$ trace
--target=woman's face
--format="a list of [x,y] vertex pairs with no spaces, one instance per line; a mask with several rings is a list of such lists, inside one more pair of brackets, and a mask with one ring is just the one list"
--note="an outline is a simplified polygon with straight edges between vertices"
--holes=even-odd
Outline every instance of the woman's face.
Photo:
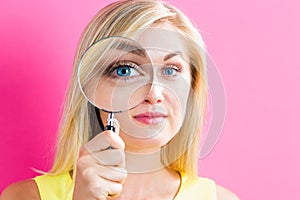
[[[190,90],[191,77],[190,64],[187,59],[187,51],[182,39],[172,26],[164,23],[159,25],[152,26],[134,38],[143,48],[148,56],[144,57],[141,55],[128,55],[124,57],[116,70],[115,75],[126,76],[127,79],[134,78],[137,74],[140,63],[146,66],[151,66],[153,75],[151,85],[148,92],[139,104],[135,107],[125,112],[115,114],[115,118],[119,121],[120,127],[120,135],[123,139],[126,145],[126,150],[134,152],[144,152],[156,150],[170,141],[179,130],[185,117],[187,102]],[[102,119],[106,119],[107,113],[101,112]]]

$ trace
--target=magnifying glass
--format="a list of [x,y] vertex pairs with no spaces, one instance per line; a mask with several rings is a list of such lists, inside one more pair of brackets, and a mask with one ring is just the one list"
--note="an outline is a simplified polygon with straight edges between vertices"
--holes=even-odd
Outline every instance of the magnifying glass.
[[153,69],[151,60],[146,51],[138,42],[127,38],[114,36],[102,39],[98,41],[86,50],[81,59],[78,70],[78,83],[83,94],[89,102],[100,110],[109,113],[105,130],[110,130],[115,131],[114,124],[114,113],[124,112],[135,107],[144,101],[149,92],[150,91],[153,77]]

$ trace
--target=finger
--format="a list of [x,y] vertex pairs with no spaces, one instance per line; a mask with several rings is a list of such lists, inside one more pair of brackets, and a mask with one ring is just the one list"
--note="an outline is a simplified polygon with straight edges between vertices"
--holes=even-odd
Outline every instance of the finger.
[[118,136],[119,135],[120,125],[119,121],[115,118],[114,121],[115,132]]
[[117,149],[109,149],[103,151],[95,152],[91,154],[98,164],[108,166],[114,166],[118,167],[125,168],[125,153],[123,150]]
[[[127,171],[125,168],[125,161],[124,154],[120,153],[122,155],[117,155],[118,153],[114,152],[114,155],[102,155],[108,152],[110,153],[112,151],[118,151],[114,149],[111,150],[106,150],[107,152],[102,151],[93,153],[93,154],[88,155],[80,157],[77,162],[77,170],[79,175],[79,173],[83,176],[91,177],[92,178],[96,175],[100,176],[104,178],[112,181],[121,182],[127,177]],[[106,158],[103,157],[109,157],[108,160],[104,160]],[[113,158],[113,160],[109,159]]]
[[103,133],[108,132],[110,131],[104,131],[94,137],[94,138],[84,145],[85,148],[90,152],[99,151],[107,149],[111,144],[111,138],[107,136],[108,135]]
[[106,198],[110,196],[114,196],[115,197],[119,195],[122,190],[122,184],[110,181],[103,179],[99,179],[98,181],[93,183],[94,186],[92,190],[93,196],[94,196],[98,199],[103,199],[104,197]]
[[98,165],[94,170],[95,170],[95,174],[107,180],[119,183],[124,183],[124,182],[127,177],[127,170],[123,168],[117,167],[112,167],[102,166]]
[[[125,148],[125,144],[121,137],[117,134],[115,132],[109,131],[104,131],[103,133],[106,135],[108,140],[109,140],[110,144],[110,146],[114,148],[115,149],[120,149],[124,150]],[[119,132],[119,128],[116,128],[117,132]]]
[[121,193],[123,186],[121,183],[117,183],[115,182],[105,180],[107,185],[108,189],[107,197],[114,197],[114,198],[118,196]]
[[86,144],[84,145],[86,149],[90,152],[92,152],[104,150],[110,147],[112,147],[116,149],[123,149],[125,148],[125,144],[123,140],[119,137],[118,132],[119,134],[119,126],[117,125],[116,129],[117,135],[116,133],[109,130],[107,130],[97,135],[90,141]]

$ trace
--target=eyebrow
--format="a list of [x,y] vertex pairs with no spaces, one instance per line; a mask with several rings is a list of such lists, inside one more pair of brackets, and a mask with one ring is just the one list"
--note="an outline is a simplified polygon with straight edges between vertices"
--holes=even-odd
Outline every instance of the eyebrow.
[[[138,55],[139,56],[146,57],[146,50],[143,48],[139,46],[134,44],[133,42],[121,41],[116,43],[115,43],[111,46],[114,48]],[[176,51],[166,55],[163,60],[164,61],[168,60],[175,56],[178,56],[183,57],[183,55],[181,51]]]
[[179,56],[183,57],[183,55],[180,51],[177,51],[173,52],[169,54],[168,54],[164,57],[163,61],[165,61],[169,59],[170,59],[175,56]]
[[112,45],[112,47],[120,50],[126,51],[130,53],[137,54],[135,55],[146,57],[146,53],[145,49],[141,48],[141,47],[136,45],[129,42],[126,42],[122,41]]

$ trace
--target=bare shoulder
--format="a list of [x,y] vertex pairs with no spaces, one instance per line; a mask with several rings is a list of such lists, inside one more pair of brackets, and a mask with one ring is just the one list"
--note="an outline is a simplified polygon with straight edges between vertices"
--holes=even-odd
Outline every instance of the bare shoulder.
[[217,187],[216,186],[217,190],[217,200],[240,200],[238,196],[234,193],[231,191],[227,189],[222,186],[218,185],[216,185]]
[[38,188],[34,180],[32,180],[28,179],[28,180],[21,181],[10,185],[1,193],[0,200],[40,200],[40,198]]

